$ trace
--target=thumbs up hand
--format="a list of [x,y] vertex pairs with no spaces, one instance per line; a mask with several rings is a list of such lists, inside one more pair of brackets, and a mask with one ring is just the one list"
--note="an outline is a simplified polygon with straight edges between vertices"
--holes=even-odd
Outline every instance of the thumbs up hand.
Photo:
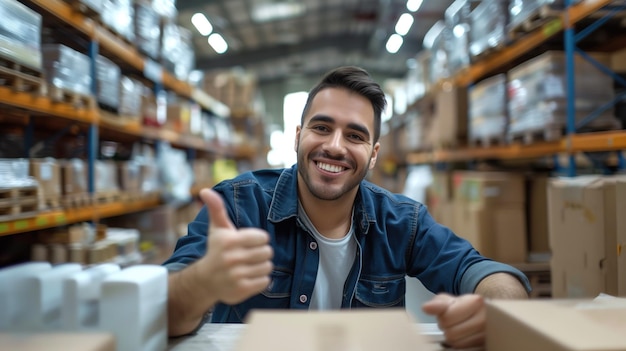
[[227,304],[236,304],[264,290],[270,282],[269,275],[273,268],[272,260],[273,250],[269,243],[269,236],[267,232],[257,228],[248,228],[240,229],[236,228],[230,219],[220,195],[212,189],[203,189],[200,193],[200,197],[207,206],[211,225],[209,229],[206,255],[198,261],[200,276],[203,280],[198,284],[202,284],[209,294],[217,300]]

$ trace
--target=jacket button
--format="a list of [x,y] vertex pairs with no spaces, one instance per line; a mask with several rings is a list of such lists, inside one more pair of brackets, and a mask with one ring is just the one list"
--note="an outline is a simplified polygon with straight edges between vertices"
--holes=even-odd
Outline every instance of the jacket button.
[[306,295],[302,294],[304,295],[300,295],[299,299],[301,303],[306,303],[308,299]]
[[316,242],[312,241],[313,242],[310,242],[309,246],[311,250],[316,250],[318,246]]

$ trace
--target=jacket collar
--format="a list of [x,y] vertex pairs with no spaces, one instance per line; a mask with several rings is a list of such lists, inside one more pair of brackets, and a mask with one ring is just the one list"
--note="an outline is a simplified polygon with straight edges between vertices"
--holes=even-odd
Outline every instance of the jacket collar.
[[[298,180],[297,173],[297,165],[294,164],[291,168],[285,168],[281,173],[275,187],[267,218],[270,222],[277,223],[292,218],[296,218],[298,214],[298,205],[297,184]],[[359,189],[355,202],[355,223],[358,223],[361,233],[367,233],[369,229],[370,223],[376,223],[374,200],[373,197],[372,187],[377,188],[372,184],[363,180],[359,185]]]

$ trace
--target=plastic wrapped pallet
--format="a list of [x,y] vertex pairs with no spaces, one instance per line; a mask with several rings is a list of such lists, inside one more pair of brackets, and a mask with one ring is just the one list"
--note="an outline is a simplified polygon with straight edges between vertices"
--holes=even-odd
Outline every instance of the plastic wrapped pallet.
[[472,58],[479,56],[488,51],[505,45],[507,41],[507,36],[506,27],[508,23],[508,13],[507,0],[498,0],[494,1],[483,1],[470,13],[470,42],[469,51]]
[[80,2],[80,5],[81,4],[87,7],[94,12],[99,13],[97,14],[102,14],[105,2],[105,1],[109,1],[107,0],[74,0]]
[[483,141],[496,138],[494,139],[504,140],[508,121],[507,112],[507,85],[506,75],[500,74],[482,81],[471,87],[469,91],[470,108],[469,113],[469,139],[472,141],[478,140]]
[[135,38],[134,17],[134,10],[131,0],[104,0],[103,12],[101,16],[104,23],[116,32],[131,42],[134,42]]
[[443,20],[439,20],[433,25],[426,34],[424,38],[423,45],[430,53],[430,57],[429,80],[431,84],[436,84],[442,79],[448,78],[450,76],[450,72],[448,64],[448,59],[447,44],[450,33]]
[[96,97],[98,102],[102,105],[112,108],[116,110],[119,106],[120,102],[120,87],[121,71],[120,67],[108,59],[100,55],[96,59]]
[[[534,16],[543,16],[540,12],[542,9],[557,10],[562,10],[565,6],[565,0],[510,0],[508,8],[510,22],[508,27],[515,28],[525,21],[529,20]],[[580,0],[572,0],[571,3],[575,3],[580,2]]]
[[144,85],[139,81],[123,75],[120,82],[120,95],[119,114],[129,117],[137,117],[141,116],[142,102],[142,97]]
[[162,59],[162,63],[165,69],[174,74],[177,79],[186,81],[195,65],[192,39],[192,35],[190,31],[172,22],[164,23],[162,38],[162,50],[161,55]]
[[42,66],[41,47],[41,35],[42,19],[41,15],[18,2],[13,0],[5,0],[0,3],[0,31],[0,54],[7,58],[35,69],[40,70]]
[[[510,138],[529,132],[539,132],[552,129],[562,129],[566,126],[567,107],[567,79],[565,71],[565,53],[558,51],[549,51],[521,64],[509,71],[508,91],[509,95],[509,112],[510,122],[508,134]],[[598,70],[590,63],[577,55],[575,61],[575,115],[576,122],[580,122],[592,112],[613,99],[614,95],[611,78]],[[589,128],[596,130],[616,128],[618,122],[613,115],[613,111],[609,109],[588,124]],[[603,64],[608,64],[608,55],[596,53],[591,56]]]
[[164,18],[169,19],[175,19],[177,15],[176,0],[151,0],[152,6],[159,15]]
[[470,22],[471,2],[467,0],[456,0],[445,10],[445,23],[449,31],[449,39],[447,43],[449,73],[453,74],[470,65],[469,48],[469,38]]
[[138,49],[153,59],[158,59],[160,50],[160,41],[161,35],[160,18],[159,14],[147,0],[141,0],[134,3],[136,44]]
[[72,49],[60,44],[47,44],[42,47],[44,62],[44,67],[47,79],[54,87],[85,95],[91,95],[91,78],[90,61],[89,57]]

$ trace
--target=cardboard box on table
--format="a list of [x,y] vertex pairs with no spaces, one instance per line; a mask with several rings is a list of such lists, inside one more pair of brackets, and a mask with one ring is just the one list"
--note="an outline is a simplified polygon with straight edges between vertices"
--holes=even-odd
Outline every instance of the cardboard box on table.
[[248,325],[235,349],[237,351],[286,351],[290,350],[309,351],[323,350],[328,351],[368,351],[391,350],[397,351],[432,350],[438,349],[425,336],[421,335],[415,323],[404,309],[358,310],[348,311],[257,310],[251,312],[246,321]]
[[595,175],[570,178],[559,178],[550,180],[548,193],[549,221],[549,240],[552,254],[551,265],[552,296],[556,298],[573,297],[577,298],[594,297],[601,293],[617,295],[617,216],[616,207],[618,203],[622,206],[626,199],[625,193],[617,194],[616,185],[620,178]]
[[527,351],[531,350],[552,351],[626,351],[626,299],[608,298],[607,299],[569,300],[495,300],[487,304],[487,327],[486,350]]
[[497,172],[472,172],[460,171],[453,174],[454,211],[454,231],[460,236],[468,240],[484,256],[506,263],[518,263],[526,261],[527,253],[527,240],[525,198],[525,181],[523,175],[513,173]]

